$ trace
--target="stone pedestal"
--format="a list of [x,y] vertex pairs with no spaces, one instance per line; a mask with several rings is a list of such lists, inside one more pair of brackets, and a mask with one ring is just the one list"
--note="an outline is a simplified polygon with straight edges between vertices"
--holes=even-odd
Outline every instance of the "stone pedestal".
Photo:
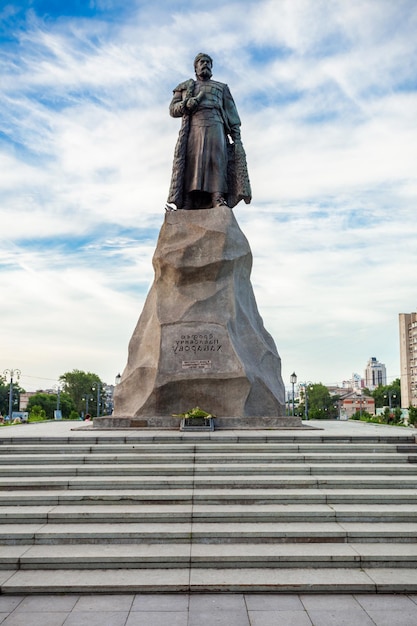
[[128,362],[114,396],[114,420],[131,420],[131,425],[161,427],[173,427],[180,422],[171,415],[184,412],[197,406],[215,415],[218,423],[226,427],[230,417],[230,426],[245,428],[256,425],[252,418],[262,418],[263,427],[277,427],[281,419],[284,426],[302,426],[299,418],[284,418],[285,394],[281,376],[281,363],[273,339],[265,329],[258,311],[250,280],[252,257],[248,242],[239,227],[232,211],[225,206],[216,209],[172,212],[166,214],[153,259],[155,278],[129,345]]

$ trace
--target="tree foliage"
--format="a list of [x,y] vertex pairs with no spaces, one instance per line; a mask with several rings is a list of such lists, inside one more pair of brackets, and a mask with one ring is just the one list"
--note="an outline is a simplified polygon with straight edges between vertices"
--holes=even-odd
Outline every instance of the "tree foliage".
[[409,424],[415,425],[416,423],[417,425],[417,407],[411,406],[410,406],[408,410],[409,418]]
[[47,419],[46,412],[40,405],[34,404],[30,407],[29,412],[29,421],[39,421]]
[[390,398],[391,400],[391,408],[401,407],[401,386],[400,379],[396,378],[390,385],[382,385],[377,387],[371,392],[366,389],[367,393],[373,397],[375,401],[375,408],[382,408],[390,405]]
[[[57,394],[52,394],[40,392],[30,397],[27,408],[30,415],[36,406],[40,407],[45,413],[46,419],[54,419],[54,412],[57,408]],[[59,407],[62,412],[62,418],[69,418],[72,411],[74,411],[75,407],[74,403],[70,395],[66,393],[61,393],[60,398]]]
[[67,372],[60,376],[59,380],[63,384],[64,390],[72,399],[76,410],[80,413],[85,410],[86,402],[85,398],[88,396],[89,400],[89,412],[93,414],[97,414],[97,385],[99,382],[102,388],[104,385],[99,376],[91,372],[86,372],[76,369],[71,372]]
[[[0,415],[8,415],[9,409],[9,395],[10,385],[4,376],[0,375]],[[19,403],[18,399],[21,393],[24,393],[25,390],[18,384],[14,382],[13,385],[13,410],[18,410]]]
[[308,385],[306,389],[301,389],[300,394],[300,403],[298,409],[298,413],[304,416],[306,412],[306,392],[307,394],[307,399],[308,419],[335,419],[338,415],[338,396],[332,396],[326,386],[321,383],[315,383]]

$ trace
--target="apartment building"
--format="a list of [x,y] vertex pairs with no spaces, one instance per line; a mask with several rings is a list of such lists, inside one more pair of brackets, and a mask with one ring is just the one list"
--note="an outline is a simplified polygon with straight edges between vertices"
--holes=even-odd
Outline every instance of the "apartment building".
[[379,362],[376,357],[371,357],[368,361],[365,369],[364,378],[364,386],[372,391],[378,387],[387,384],[386,368],[385,364]]
[[407,408],[410,406],[417,406],[417,312],[411,313],[399,313],[400,350],[401,391],[401,404],[402,408]]

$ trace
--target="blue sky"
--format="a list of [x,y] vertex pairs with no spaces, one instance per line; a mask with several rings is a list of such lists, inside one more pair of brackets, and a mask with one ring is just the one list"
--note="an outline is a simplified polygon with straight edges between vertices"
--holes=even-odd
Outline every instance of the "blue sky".
[[213,77],[229,84],[239,110],[253,193],[252,205],[238,205],[233,211],[251,246],[254,258],[252,282],[263,323],[273,336],[282,359],[284,384],[295,369],[299,380],[337,384],[362,371],[371,355],[386,363],[389,381],[399,376],[398,313],[417,310],[417,219],[417,5],[415,0],[253,0],[230,1],[119,0],[6,0],[0,7],[0,225],[0,291],[1,295],[0,370],[17,367],[22,373],[21,384],[30,390],[52,386],[61,374],[75,368],[96,372],[107,383],[126,365],[127,346],[153,278],[151,260],[163,218],[174,148],[180,122],[167,114],[174,85],[193,75],[194,54],[205,50],[214,58]]

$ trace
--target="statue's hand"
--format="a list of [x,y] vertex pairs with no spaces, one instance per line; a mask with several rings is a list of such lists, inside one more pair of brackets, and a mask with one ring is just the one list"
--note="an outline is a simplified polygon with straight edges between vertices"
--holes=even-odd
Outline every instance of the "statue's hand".
[[189,112],[192,112],[196,110],[198,106],[199,102],[199,99],[192,97],[193,98],[189,98],[186,103],[186,107]]
[[231,136],[233,143],[241,143],[241,138],[240,131],[241,130],[237,129],[238,130],[232,129],[231,134]]

